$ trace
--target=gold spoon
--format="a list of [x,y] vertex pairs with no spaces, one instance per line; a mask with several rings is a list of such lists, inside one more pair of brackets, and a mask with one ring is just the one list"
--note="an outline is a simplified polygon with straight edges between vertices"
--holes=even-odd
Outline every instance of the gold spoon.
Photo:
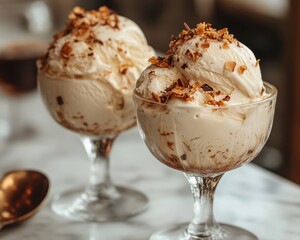
[[15,223],[19,223],[28,219],[34,215],[40,207],[48,192],[49,186],[49,181],[47,177],[43,174],[37,171],[31,170],[15,170],[17,171],[12,171],[5,174],[0,181],[0,229],[5,226],[11,224]]

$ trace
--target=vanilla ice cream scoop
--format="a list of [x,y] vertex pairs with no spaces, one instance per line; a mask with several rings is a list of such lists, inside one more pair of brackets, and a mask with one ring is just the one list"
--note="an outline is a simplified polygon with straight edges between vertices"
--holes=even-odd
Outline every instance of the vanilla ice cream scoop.
[[186,24],[186,30],[183,30],[177,38],[173,38],[170,44],[170,48],[165,58],[151,58],[152,64],[142,75],[137,85],[137,92],[143,96],[152,99],[163,102],[181,99],[191,104],[204,106],[209,105],[231,105],[255,101],[264,97],[264,89],[259,64],[259,60],[257,60],[252,51],[229,34],[227,28],[219,30],[213,29],[210,24],[200,23],[196,28],[190,29]]
[[276,96],[276,89],[268,84],[263,83],[259,66],[259,62],[251,51],[232,36],[227,29],[218,30],[214,29],[208,24],[200,23],[193,30],[187,26],[177,38],[173,38],[170,43],[170,48],[165,57],[154,57],[150,59],[151,64],[141,75],[137,83],[134,94],[134,98],[138,106],[137,111],[138,121],[142,135],[149,149],[157,159],[171,167],[186,172],[206,176],[213,176],[238,167],[252,160],[261,150],[269,136],[274,115]]
[[97,10],[87,11],[79,7],[75,7],[69,16],[70,20],[64,30],[56,35],[45,56],[38,61],[38,78],[39,88],[44,101],[55,119],[65,127],[83,134],[100,135],[123,131],[135,124],[135,109],[132,99],[132,91],[141,72],[149,65],[147,60],[154,55],[153,49],[149,46],[141,29],[132,21],[117,14],[107,7],[101,7]]

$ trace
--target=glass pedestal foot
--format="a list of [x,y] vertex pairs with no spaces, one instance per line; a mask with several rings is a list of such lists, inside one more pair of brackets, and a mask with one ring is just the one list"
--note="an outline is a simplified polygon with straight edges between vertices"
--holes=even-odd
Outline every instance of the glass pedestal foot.
[[52,210],[57,214],[73,220],[80,221],[88,221],[99,222],[116,221],[124,219],[138,214],[145,210],[148,206],[148,201],[147,197],[143,194],[135,190],[127,188],[121,187],[115,187],[119,196],[114,198],[109,198],[105,197],[101,199],[89,199],[85,198],[84,190],[83,189],[64,192],[60,194],[55,197],[52,203]]
[[151,236],[150,240],[258,240],[258,239],[255,235],[248,231],[241,228],[230,225],[224,224],[219,224],[221,228],[216,232],[212,232],[209,236],[188,236],[188,234],[186,234],[186,230],[188,225],[188,223],[183,223],[185,224],[181,224],[173,226],[155,233]]

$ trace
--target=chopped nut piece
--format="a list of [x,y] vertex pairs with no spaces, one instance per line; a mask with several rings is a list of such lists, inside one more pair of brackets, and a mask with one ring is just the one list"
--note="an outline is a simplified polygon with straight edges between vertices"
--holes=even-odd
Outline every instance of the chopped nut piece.
[[85,12],[85,10],[83,8],[76,6],[73,10],[69,15],[70,16],[68,16],[70,20],[74,20],[79,17],[83,17]]
[[198,52],[195,52],[194,55],[194,60],[195,62],[198,58],[203,56],[202,53]]
[[56,97],[56,101],[59,106],[60,104],[60,106],[64,104],[64,101],[62,97],[61,96],[57,96],[59,97]]
[[201,23],[197,25],[197,29],[196,29],[198,34],[200,35],[204,34],[205,30],[205,23]]
[[230,42],[234,42],[234,36],[231,34],[224,34],[223,37],[223,39],[225,39],[229,41]]
[[243,65],[242,65],[238,68],[238,72],[241,74],[243,74],[246,69],[247,71],[247,66]]
[[191,30],[187,23],[185,22],[184,21],[184,26],[188,32],[189,31]]
[[126,74],[129,68],[133,66],[133,64],[129,62],[129,63],[122,64],[119,69],[119,72],[124,75]]
[[76,6],[75,8],[74,6],[73,13],[80,15],[82,15],[86,12],[85,11],[82,7]]
[[73,50],[71,46],[70,42],[66,42],[62,47],[60,53],[61,55],[64,59],[68,59],[69,58],[72,51]]
[[228,28],[222,28],[224,29],[219,30],[219,32],[221,35],[226,34],[228,34]]
[[[84,37],[89,31],[90,27],[86,24],[83,23],[83,25],[82,23],[76,31],[73,32],[75,32],[75,36],[78,37]],[[93,39],[93,37],[91,33],[90,35],[90,39]]]
[[185,63],[180,67],[183,69],[187,68],[188,67],[187,63]]
[[194,101],[194,97],[192,96],[193,97],[188,97],[184,99],[187,101],[191,101],[189,102]]
[[179,78],[177,81],[178,85],[182,87],[187,87],[189,83],[189,81],[187,79],[183,78],[184,79]]
[[201,87],[203,85],[199,82],[197,82],[193,84],[192,87],[196,89]]
[[225,69],[231,72],[233,72],[235,68],[236,64],[237,63],[233,61],[229,61],[225,63]]
[[191,88],[190,90],[190,94],[194,94],[196,91],[196,89],[195,88]]
[[158,64],[158,62],[159,62],[157,58],[153,56],[154,57],[152,57],[147,61],[150,62],[150,63],[155,65]]
[[222,46],[222,48],[227,49],[231,48],[229,47],[229,43],[226,41],[225,41]]
[[255,67],[259,66],[260,60],[261,59],[257,59],[256,64],[255,62]]
[[223,101],[229,101],[230,100],[230,96],[226,95],[223,99]]
[[202,43],[201,46],[202,48],[206,48],[205,49],[210,47],[210,46],[209,42],[204,42],[206,43]]
[[177,87],[173,89],[172,88],[171,92],[176,95],[182,97],[186,94],[185,93],[182,88],[178,87]]
[[147,74],[150,75],[155,75],[155,71],[153,70],[152,70]]
[[98,44],[103,45],[104,44],[101,40],[97,39],[94,39],[94,43],[100,43]]
[[188,49],[185,54],[186,55],[191,59],[193,59],[193,53]]
[[123,75],[125,75],[127,73],[128,69],[128,67],[126,66],[121,66],[119,70],[119,72]]
[[211,87],[207,84],[203,84],[201,87],[203,90],[204,91],[206,92],[213,91],[213,88]]

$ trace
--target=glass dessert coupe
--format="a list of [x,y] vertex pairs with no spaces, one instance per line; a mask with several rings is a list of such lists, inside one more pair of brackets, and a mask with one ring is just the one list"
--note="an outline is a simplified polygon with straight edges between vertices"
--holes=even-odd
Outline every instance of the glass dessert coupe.
[[277,93],[276,88],[270,84],[264,83],[267,95],[264,99],[249,103],[229,106],[211,106],[203,107],[199,106],[166,104],[148,100],[142,97],[135,90],[134,97],[137,109],[138,126],[143,139],[151,153],[160,161],[170,167],[183,172],[190,185],[194,201],[194,216],[190,223],[177,225],[153,234],[150,240],[191,240],[202,239],[211,240],[218,239],[243,240],[258,239],[255,235],[243,229],[230,225],[217,223],[214,218],[213,211],[213,202],[215,189],[222,176],[226,172],[239,167],[253,160],[262,149],[268,138],[272,127]]
[[[123,131],[136,125],[134,107],[132,113],[128,112],[129,117],[123,119],[120,117],[114,117],[115,110],[108,104],[103,103],[107,100],[99,98],[99,90],[94,88],[96,84],[92,85],[87,94],[78,94],[75,98],[73,93],[78,90],[77,85],[88,83],[88,80],[76,80],[74,84],[72,80],[55,80],[40,77],[38,82],[39,89],[45,104],[52,116],[60,125],[81,135],[81,139],[91,163],[91,169],[88,183],[85,189],[79,189],[67,191],[57,195],[52,202],[52,208],[55,213],[73,220],[80,221],[92,221],[101,222],[119,220],[135,215],[146,209],[148,201],[146,196],[138,191],[128,188],[114,185],[111,180],[109,172],[109,157],[115,138]],[[116,127],[109,130],[102,130],[100,126],[104,120],[109,124],[116,124]],[[75,116],[71,121],[70,113],[75,109],[84,115]],[[88,119],[97,120],[99,124],[88,125]],[[71,82],[67,89],[64,87],[66,82]],[[51,93],[51,87],[53,83],[56,89]],[[78,127],[81,120],[84,124]],[[127,127],[121,129],[120,125]],[[59,93],[63,95],[56,97]],[[96,94],[98,98],[94,98]],[[132,98],[130,93],[130,100]],[[83,104],[89,102],[90,104]],[[119,122],[119,128],[117,127]],[[95,101],[90,100],[95,99]]]

